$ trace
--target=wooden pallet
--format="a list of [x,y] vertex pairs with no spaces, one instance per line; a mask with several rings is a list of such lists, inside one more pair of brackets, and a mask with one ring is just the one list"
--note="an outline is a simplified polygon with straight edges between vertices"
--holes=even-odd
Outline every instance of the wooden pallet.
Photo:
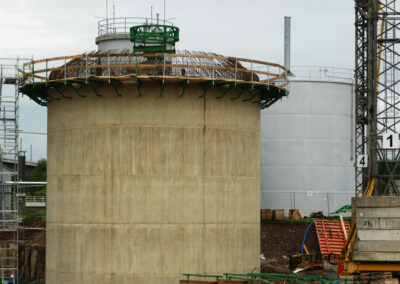
[[272,218],[272,210],[270,209],[261,209],[260,212],[260,216],[261,220],[271,220]]
[[274,209],[276,210],[272,210],[272,219],[275,220],[281,220],[285,219],[284,209]]

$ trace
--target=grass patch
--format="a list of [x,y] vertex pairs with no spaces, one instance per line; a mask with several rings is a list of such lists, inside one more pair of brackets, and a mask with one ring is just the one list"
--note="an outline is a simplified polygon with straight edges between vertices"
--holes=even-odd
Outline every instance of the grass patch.
[[45,220],[46,216],[46,213],[44,209],[40,209],[33,213],[29,213],[24,217],[22,221],[23,225],[32,225],[33,222],[37,221],[41,221]]

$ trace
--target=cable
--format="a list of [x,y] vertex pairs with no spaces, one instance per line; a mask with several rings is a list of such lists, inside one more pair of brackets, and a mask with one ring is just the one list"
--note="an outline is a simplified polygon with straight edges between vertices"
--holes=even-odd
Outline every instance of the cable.
[[304,236],[301,248],[301,255],[303,255],[304,246],[308,232],[311,227],[314,223],[313,221],[312,224],[311,222],[307,229]]

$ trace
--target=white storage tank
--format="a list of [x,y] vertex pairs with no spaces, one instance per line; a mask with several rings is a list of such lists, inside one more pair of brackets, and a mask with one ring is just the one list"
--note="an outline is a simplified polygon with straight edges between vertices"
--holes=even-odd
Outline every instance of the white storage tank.
[[262,111],[261,120],[261,209],[300,209],[302,216],[307,215],[314,211],[323,211],[326,216],[345,205],[351,204],[351,197],[354,196],[355,186],[353,134],[353,90],[352,77],[353,71],[349,69],[337,69],[321,67],[292,67],[291,71],[295,74],[291,82],[289,96],[283,98],[282,102]]

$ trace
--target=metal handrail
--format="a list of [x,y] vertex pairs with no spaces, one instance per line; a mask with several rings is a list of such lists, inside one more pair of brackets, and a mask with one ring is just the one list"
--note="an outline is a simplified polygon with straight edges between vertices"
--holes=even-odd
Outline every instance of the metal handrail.
[[[98,36],[113,34],[129,34],[131,27],[137,25],[148,24],[153,23],[154,18],[138,17],[117,17],[115,18],[109,18],[103,19],[98,22]],[[173,23],[167,20],[159,19],[158,22],[169,25],[173,25]]]
[[345,68],[322,66],[291,66],[290,69],[291,73],[293,74],[292,79],[296,80],[297,79],[301,80],[303,79],[307,80],[320,81],[343,82],[348,83],[352,83],[354,78],[354,70],[349,68]]
[[39,202],[46,202],[46,197],[44,196],[34,196],[28,195],[25,197],[25,201],[28,202],[32,203]]
[[[23,77],[20,83],[23,85],[31,83],[49,82],[63,80],[65,81],[79,78],[87,80],[91,77],[106,78],[106,79],[128,77],[137,77],[150,75],[154,77],[170,77],[197,78],[210,80],[230,80],[233,82],[237,82],[241,81],[257,85],[269,85],[283,88],[287,87],[289,70],[279,64],[256,60],[215,55],[195,54],[147,54],[137,55],[132,53],[120,54],[111,54],[95,53],[70,56],[58,57],[33,61],[25,63],[22,71]],[[50,78],[50,72],[58,72],[62,78]],[[238,78],[239,73],[243,79]],[[99,70],[102,75],[97,75]]]

